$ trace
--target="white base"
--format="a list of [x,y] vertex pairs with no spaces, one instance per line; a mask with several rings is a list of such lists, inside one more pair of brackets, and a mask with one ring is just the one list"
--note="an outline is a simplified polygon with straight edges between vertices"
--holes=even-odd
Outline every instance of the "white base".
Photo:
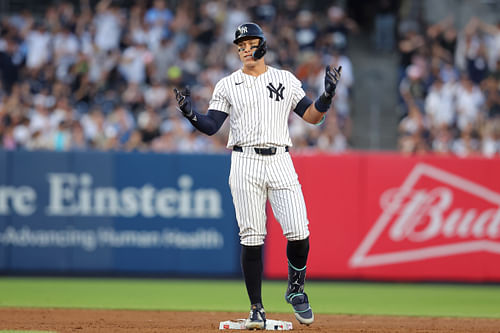
[[[266,319],[266,330],[292,330],[293,326],[291,322],[276,320]],[[241,329],[245,330],[245,319],[238,319],[236,320],[231,320],[220,322],[219,328],[220,330],[229,329]]]

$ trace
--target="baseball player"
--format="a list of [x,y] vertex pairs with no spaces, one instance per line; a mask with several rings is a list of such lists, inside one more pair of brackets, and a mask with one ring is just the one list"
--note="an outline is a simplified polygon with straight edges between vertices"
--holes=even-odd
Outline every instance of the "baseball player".
[[243,67],[220,80],[215,86],[207,114],[200,114],[193,109],[188,87],[182,91],[174,90],[180,111],[190,121],[193,126],[205,134],[212,135],[217,132],[227,117],[230,116],[230,129],[227,147],[232,149],[229,183],[233,199],[238,224],[241,247],[241,264],[247,291],[251,304],[249,317],[245,323],[247,329],[265,329],[266,317],[261,295],[262,273],[262,249],[266,233],[266,200],[270,202],[273,212],[287,239],[288,285],[285,295],[286,301],[292,305],[297,319],[301,324],[310,325],[315,319],[304,289],[309,243],[308,219],[303,194],[289,152],[292,145],[288,129],[288,119],[291,110],[311,124],[319,124],[330,107],[340,75],[341,69],[326,67],[325,80],[325,91],[314,102],[306,96],[300,81],[290,72],[267,66],[264,59],[267,48],[265,35],[256,23],[243,23],[236,29],[234,41]]

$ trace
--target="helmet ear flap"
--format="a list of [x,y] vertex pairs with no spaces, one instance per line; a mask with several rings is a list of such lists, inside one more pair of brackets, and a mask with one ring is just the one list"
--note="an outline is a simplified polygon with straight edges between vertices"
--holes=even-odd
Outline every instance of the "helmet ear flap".
[[252,55],[254,60],[258,60],[262,58],[265,54],[267,51],[267,44],[265,39],[261,39],[259,44],[257,48],[253,53]]

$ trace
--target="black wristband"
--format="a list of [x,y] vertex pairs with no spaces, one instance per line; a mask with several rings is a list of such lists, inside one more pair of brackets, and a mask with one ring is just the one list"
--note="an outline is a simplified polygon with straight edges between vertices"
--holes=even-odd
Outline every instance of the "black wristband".
[[194,118],[196,118],[196,111],[192,109],[191,109],[189,114],[187,113],[183,113],[183,114],[187,119],[192,120]]
[[330,107],[332,102],[332,98],[331,96],[327,96],[326,92],[322,94],[316,99],[314,106],[315,105],[316,110],[317,110],[322,113],[323,113],[327,112]]

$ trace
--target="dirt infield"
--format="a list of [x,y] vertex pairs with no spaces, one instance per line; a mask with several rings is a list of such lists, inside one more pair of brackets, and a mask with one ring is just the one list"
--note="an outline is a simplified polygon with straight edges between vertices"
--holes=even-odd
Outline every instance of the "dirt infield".
[[[165,311],[107,310],[56,309],[0,308],[0,330],[34,330],[64,332],[139,332],[143,333],[156,332],[182,333],[189,332],[220,332],[218,328],[220,321],[241,318],[245,314],[221,312],[173,312]],[[284,320],[293,322],[295,332],[335,332],[392,333],[396,332],[405,333],[449,332],[458,333],[500,333],[500,319],[460,318],[363,316],[353,315],[317,315],[315,323],[309,327],[299,326],[292,314],[270,314],[270,318],[278,320]]]

